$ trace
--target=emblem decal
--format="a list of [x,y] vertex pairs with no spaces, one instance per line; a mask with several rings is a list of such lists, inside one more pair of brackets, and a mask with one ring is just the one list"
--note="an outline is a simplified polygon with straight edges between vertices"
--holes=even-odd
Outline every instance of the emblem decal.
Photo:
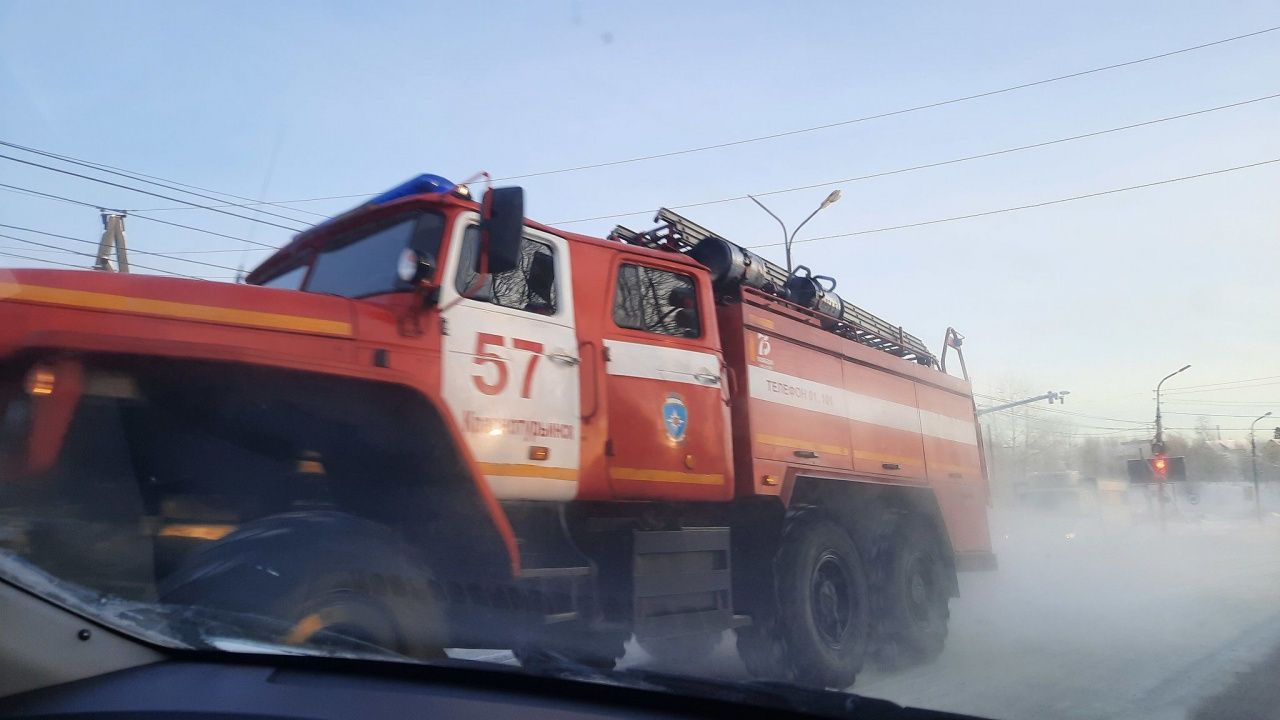
[[684,441],[686,435],[688,422],[688,409],[680,396],[674,393],[667,396],[662,406],[662,422],[669,440],[676,443],[680,443]]

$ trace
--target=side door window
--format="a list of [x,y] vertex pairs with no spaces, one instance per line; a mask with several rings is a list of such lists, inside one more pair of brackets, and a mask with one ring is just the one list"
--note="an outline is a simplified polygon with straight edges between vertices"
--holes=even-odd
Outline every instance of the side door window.
[[459,261],[456,285],[458,293],[472,299],[488,302],[501,306],[542,315],[554,315],[557,310],[558,294],[555,251],[548,243],[527,236],[523,239],[519,266],[507,272],[483,276],[478,275],[480,240],[480,229],[473,225],[465,230]]
[[619,269],[613,309],[613,321],[620,327],[676,337],[697,338],[701,333],[701,323],[698,315],[697,298],[694,281],[690,276],[635,264],[622,264]]

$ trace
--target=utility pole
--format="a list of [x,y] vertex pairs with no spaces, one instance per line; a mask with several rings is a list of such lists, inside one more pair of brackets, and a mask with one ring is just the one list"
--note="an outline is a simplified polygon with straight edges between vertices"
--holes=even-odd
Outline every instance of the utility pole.
[[[94,266],[95,270],[111,272],[116,271],[124,273],[129,273],[124,227],[125,214],[122,212],[102,210],[101,216],[104,229],[97,253]],[[111,257],[113,250],[116,257],[116,265],[113,269]]]
[[1261,420],[1273,414],[1269,411],[1254,420],[1251,424],[1250,429],[1251,460],[1252,464],[1252,476],[1255,504],[1255,512],[1258,523],[1262,522],[1262,514],[1259,483],[1257,465],[1257,456],[1255,434],[1255,425]]

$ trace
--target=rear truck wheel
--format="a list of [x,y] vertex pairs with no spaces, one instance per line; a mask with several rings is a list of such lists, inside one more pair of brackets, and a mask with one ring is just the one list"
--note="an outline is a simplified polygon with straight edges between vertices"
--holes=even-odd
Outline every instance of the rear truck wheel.
[[870,599],[864,563],[848,533],[828,520],[801,518],[787,529],[773,565],[776,605],[772,617],[738,630],[738,652],[748,670],[754,676],[822,687],[844,688],[852,685],[864,662],[868,644]]
[[923,521],[916,520],[905,524],[890,535],[884,547],[883,557],[877,564],[874,598],[877,635],[873,654],[878,665],[887,669],[900,669],[932,661],[942,652],[948,632],[949,612],[949,593],[944,562],[934,535]]
[[685,667],[706,660],[719,645],[723,636],[722,632],[661,637],[637,638],[637,644],[647,653],[662,665],[678,666]]
[[267,618],[281,624],[278,636],[252,639],[311,647],[357,647],[363,644],[422,660],[444,658],[447,630],[445,616],[431,589],[432,575],[393,532],[378,524],[338,512],[320,511],[272,516],[256,520],[191,555],[175,572],[160,582],[159,601]]

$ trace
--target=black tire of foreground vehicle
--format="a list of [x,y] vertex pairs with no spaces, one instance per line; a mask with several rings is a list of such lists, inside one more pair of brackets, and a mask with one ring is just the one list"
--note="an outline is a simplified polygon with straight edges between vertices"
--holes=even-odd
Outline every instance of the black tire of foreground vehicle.
[[419,563],[391,531],[375,523],[337,512],[315,511],[271,516],[247,523],[238,530],[196,552],[160,585],[159,601],[266,617],[286,623],[290,630],[277,638],[260,638],[284,644],[324,646],[327,639],[349,639],[417,659],[443,658],[447,635],[445,615],[431,593],[432,574]]
[[849,535],[835,523],[820,518],[803,516],[790,523],[773,564],[776,604],[774,617],[736,631],[739,655],[752,675],[767,679],[778,679],[802,685],[837,688],[849,688],[862,667],[868,648],[870,604],[869,588],[864,563]]
[[872,654],[876,665],[884,669],[902,669],[932,661],[942,652],[948,634],[949,601],[944,562],[940,553],[938,540],[927,523],[919,519],[910,519],[890,534],[877,561],[873,575],[873,596],[876,633]]
[[658,638],[650,638],[636,639],[639,646],[661,664],[667,666],[684,667],[707,659],[718,646],[722,638],[722,633],[716,632]]

